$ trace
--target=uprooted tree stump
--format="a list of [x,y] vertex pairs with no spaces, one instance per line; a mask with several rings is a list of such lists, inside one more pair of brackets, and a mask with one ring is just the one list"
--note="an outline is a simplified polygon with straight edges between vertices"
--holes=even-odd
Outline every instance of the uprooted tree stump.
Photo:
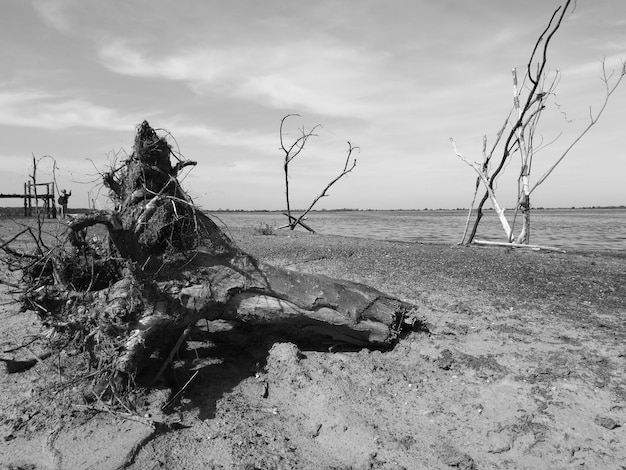
[[[359,346],[387,346],[393,344],[402,329],[413,325],[415,309],[410,305],[365,285],[270,266],[241,251],[210,218],[197,209],[180,185],[177,176],[181,169],[196,162],[180,161],[172,165],[173,152],[167,142],[144,121],[138,128],[132,155],[102,177],[115,205],[115,210],[96,212],[68,220],[68,241],[42,255],[25,270],[27,283],[24,301],[41,315],[45,322],[83,347],[100,373],[99,380],[124,385],[132,384],[150,356],[159,350],[165,367],[172,356],[168,352],[179,347],[199,319],[226,319],[245,324],[276,326],[294,337],[322,341],[330,337],[336,341]],[[110,244],[100,238],[85,238],[83,230],[96,224],[106,227]]]

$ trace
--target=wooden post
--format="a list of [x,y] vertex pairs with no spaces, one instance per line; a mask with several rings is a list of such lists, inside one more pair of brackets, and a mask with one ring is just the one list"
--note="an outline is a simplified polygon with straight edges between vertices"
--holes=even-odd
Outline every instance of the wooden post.
[[57,213],[55,193],[55,184],[53,181],[51,184],[51,202],[52,218],[56,219],[57,217]]
[[25,218],[28,214],[27,211],[27,184],[25,181],[24,186],[24,214]]
[[45,183],[46,191],[44,202],[44,207],[43,207],[45,214],[45,218],[50,218],[49,203],[49,183]]
[[28,182],[28,212],[27,216],[32,216],[32,183],[30,182]]

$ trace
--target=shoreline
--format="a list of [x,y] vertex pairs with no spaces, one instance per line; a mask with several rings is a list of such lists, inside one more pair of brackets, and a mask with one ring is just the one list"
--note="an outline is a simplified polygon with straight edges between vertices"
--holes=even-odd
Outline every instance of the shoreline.
[[[405,236],[381,235],[375,236],[362,235],[355,232],[354,225],[342,231],[345,233],[337,233],[333,228],[325,227],[323,221],[322,228],[313,235],[320,236],[334,236],[376,241],[385,241],[410,244],[411,245],[428,245],[461,246],[456,236],[449,240],[432,240],[433,236],[428,234]],[[622,253],[626,253],[626,244],[622,248],[623,241],[611,242],[601,239],[596,243],[591,242],[589,238],[585,241],[572,244],[561,244],[552,242],[549,236],[544,236],[544,241],[540,235],[539,242],[534,235],[531,245],[538,245],[548,248],[552,248],[574,254],[595,253],[611,253],[618,256]],[[310,235],[305,229],[297,228],[294,232],[287,229],[279,229],[264,221],[251,219],[225,222],[218,217],[211,217],[217,226],[226,233],[230,231],[246,231],[263,232],[264,227],[273,235],[280,236],[286,233]],[[37,226],[37,217],[8,217],[0,215],[0,223],[9,223],[13,222],[17,225],[26,225]],[[477,235],[477,240],[483,240],[490,243],[504,241],[500,233],[496,230],[497,236],[489,232]],[[42,219],[44,225],[57,225],[63,228],[63,219]],[[436,220],[428,222],[436,225]],[[55,232],[59,232],[58,228]]]

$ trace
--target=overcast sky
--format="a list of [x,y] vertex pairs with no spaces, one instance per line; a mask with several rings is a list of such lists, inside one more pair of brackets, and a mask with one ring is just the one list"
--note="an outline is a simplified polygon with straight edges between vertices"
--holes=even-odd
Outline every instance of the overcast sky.
[[[517,66],[522,74],[533,46],[559,2],[555,0],[361,0],[357,1],[243,0],[126,0],[4,0],[0,22],[0,193],[21,192],[32,166],[32,154],[40,161],[39,181],[52,179],[53,156],[59,185],[74,192],[69,205],[83,207],[103,193],[98,174],[130,153],[135,127],[144,120],[171,133],[181,154],[199,164],[184,176],[184,184],[196,202],[206,209],[280,209],[285,207],[279,128],[281,117],[293,112],[302,116],[287,120],[286,138],[297,138],[299,128],[323,125],[291,167],[292,207],[305,207],[343,167],[348,140],[358,147],[356,170],[334,186],[318,208],[444,208],[469,207],[476,174],[454,154],[449,138],[453,136],[459,149],[469,160],[480,160],[483,134],[492,142],[512,104],[511,68]],[[556,96],[549,101],[554,116],[547,117],[540,136],[547,142],[562,133],[560,139],[536,155],[531,180],[539,177],[588,123],[590,109],[598,111],[604,96],[601,61],[605,57],[607,69],[619,69],[626,56],[626,0],[579,0],[552,42],[549,67],[562,73]],[[599,124],[584,138],[543,185],[533,193],[533,205],[551,207],[626,204],[626,82],[616,92]],[[501,206],[514,206],[518,159],[507,167],[508,178],[498,184]]]

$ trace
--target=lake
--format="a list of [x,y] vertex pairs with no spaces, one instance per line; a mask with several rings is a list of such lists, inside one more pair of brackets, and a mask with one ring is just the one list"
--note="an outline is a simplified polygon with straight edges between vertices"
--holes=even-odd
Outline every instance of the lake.
[[[306,223],[319,233],[345,236],[410,242],[455,244],[461,241],[468,211],[454,210],[434,210],[430,211],[316,211],[308,214]],[[601,250],[626,250],[626,209],[543,209],[533,211],[531,218],[531,243],[568,249]],[[233,227],[253,227],[265,224],[275,227],[284,225],[287,219],[281,212],[209,212],[218,223]],[[505,241],[504,232],[494,211],[490,210],[485,212],[475,239],[495,241]],[[522,219],[518,217],[514,231],[518,234]]]

